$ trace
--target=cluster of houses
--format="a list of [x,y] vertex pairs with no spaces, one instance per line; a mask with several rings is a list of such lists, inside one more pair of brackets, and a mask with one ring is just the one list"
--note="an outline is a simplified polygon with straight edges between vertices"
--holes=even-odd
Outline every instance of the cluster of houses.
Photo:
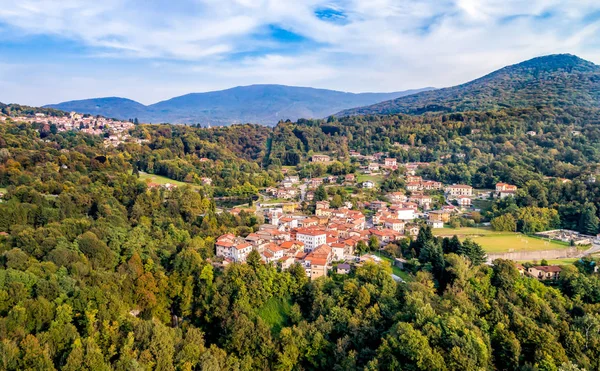
[[265,193],[270,196],[275,198],[289,200],[297,199],[301,198],[302,193],[299,186],[304,185],[308,191],[304,196],[307,201],[312,201],[314,197],[314,190],[323,184],[335,184],[354,185],[356,181],[356,176],[353,174],[347,174],[347,175],[338,177],[338,176],[315,177],[315,178],[300,179],[297,175],[286,175],[284,179],[279,183],[277,187],[268,187],[265,189]]
[[408,174],[406,178],[406,189],[412,192],[416,191],[433,190],[441,190],[443,186],[441,182],[434,181],[428,180],[423,180],[422,177]]
[[43,113],[36,113],[30,116],[23,116],[10,118],[14,121],[46,124],[50,125],[54,124],[59,132],[68,131],[78,131],[93,135],[103,135],[109,132],[109,136],[104,140],[106,146],[117,146],[124,142],[136,142],[140,144],[146,140],[129,137],[129,130],[133,128],[134,124],[130,122],[110,119],[99,116],[83,115],[72,111],[71,113],[62,117],[48,116]]
[[[378,152],[371,155],[363,155],[356,151],[350,151],[349,154],[351,158],[358,160],[361,164],[360,169],[365,174],[369,174],[382,172],[389,172],[397,169],[400,167],[404,167],[408,175],[414,175],[417,169],[429,166],[431,164],[427,162],[412,162],[401,164],[397,163],[397,159],[389,157],[387,152]],[[311,156],[311,161],[315,163],[328,163],[332,161],[330,156],[320,154]]]
[[496,184],[495,189],[496,197],[503,199],[503,198],[510,197],[514,197],[517,190],[517,186],[501,182],[500,182]]
[[294,199],[300,197],[300,192],[297,186],[300,184],[300,180],[298,176],[286,176],[280,183],[278,187],[270,187],[266,188],[265,192],[269,195],[275,198],[284,199]]
[[[445,191],[446,199],[449,201],[455,200],[460,207],[470,207],[474,196],[474,188],[468,185],[456,184],[445,187]],[[495,187],[495,191],[481,194],[481,196],[489,196],[502,199],[509,197],[514,197],[518,188],[517,186],[501,182],[498,182]]]
[[473,191],[473,187],[467,185],[459,184],[455,184],[446,187],[445,190],[446,200],[451,201],[455,200],[460,207],[469,207],[472,205]]
[[[355,249],[360,241],[367,243],[372,236],[376,237],[382,247],[391,242],[407,237],[415,237],[418,233],[418,226],[403,224],[402,228],[383,222],[368,229],[366,217],[362,212],[344,207],[335,209],[329,207],[329,201],[317,202],[317,208],[314,216],[287,214],[280,209],[267,210],[267,224],[260,225],[259,230],[244,237],[237,237],[229,234],[219,237],[216,242],[216,255],[223,258],[223,264],[234,262],[245,262],[249,253],[253,250],[258,251],[264,262],[278,264],[282,269],[286,269],[296,262],[301,264],[309,277],[313,279],[326,275],[335,262],[343,264],[352,264],[356,263]],[[341,273],[345,271],[342,266]]]

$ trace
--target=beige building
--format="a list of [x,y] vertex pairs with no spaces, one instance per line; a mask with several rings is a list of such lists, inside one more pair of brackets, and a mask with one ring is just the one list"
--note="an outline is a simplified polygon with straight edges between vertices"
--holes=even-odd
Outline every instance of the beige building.
[[466,185],[451,185],[446,188],[446,193],[451,196],[472,196],[473,194],[473,187]]
[[557,266],[536,266],[528,269],[528,272],[531,276],[540,280],[555,280],[559,278],[561,270],[561,268]]

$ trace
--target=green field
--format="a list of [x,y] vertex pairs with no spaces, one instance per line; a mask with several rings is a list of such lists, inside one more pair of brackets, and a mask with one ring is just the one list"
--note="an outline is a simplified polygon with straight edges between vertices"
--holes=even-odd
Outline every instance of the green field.
[[285,325],[287,321],[291,311],[291,301],[286,298],[280,298],[272,297],[257,311],[259,316],[269,325],[274,333],[278,333]]
[[268,200],[261,200],[260,203],[263,204],[267,205],[274,204],[280,204],[293,202],[295,201],[290,199],[276,198],[272,198]]
[[361,183],[365,181],[369,181],[369,180],[377,184],[381,184],[384,180],[384,176],[380,174],[375,175],[369,174],[359,174],[357,177],[357,183]]
[[538,238],[529,237],[519,233],[509,232],[498,232],[494,231],[489,228],[460,228],[458,229],[445,228],[433,230],[434,235],[438,236],[451,237],[456,234],[462,240],[469,238],[478,243],[483,247],[486,252],[491,253],[501,253],[521,251],[533,251],[562,249],[568,248],[570,246],[554,241],[549,241]]
[[553,259],[547,260],[548,264],[553,265],[569,265],[574,263],[579,260],[581,259],[579,258],[566,258],[562,259]]
[[196,187],[195,185],[175,180],[169,178],[164,176],[157,175],[144,173],[145,172],[140,172],[139,175],[139,179],[142,181],[147,181],[163,185],[168,183],[173,184],[179,187],[181,187],[187,185],[194,187]]
[[4,193],[3,194],[7,193],[7,189],[5,188],[0,188],[0,193]]

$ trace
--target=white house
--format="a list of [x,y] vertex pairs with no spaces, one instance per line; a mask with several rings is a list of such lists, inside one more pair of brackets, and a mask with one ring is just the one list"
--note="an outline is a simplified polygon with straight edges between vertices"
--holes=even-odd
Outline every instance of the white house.
[[464,207],[470,207],[472,203],[471,198],[464,196],[459,196],[457,199],[459,206]]
[[367,189],[371,189],[374,188],[375,185],[374,182],[370,181],[366,181],[362,183],[362,187]]
[[403,233],[405,225],[405,221],[403,220],[391,218],[388,218],[384,220],[384,227],[388,229],[391,229],[397,232]]
[[368,166],[368,170],[373,171],[378,171],[379,169],[379,164],[375,163],[370,163]]
[[305,252],[309,252],[326,243],[326,232],[324,231],[312,230],[308,229],[305,229],[297,231],[296,239],[304,244]]
[[245,261],[248,254],[252,251],[253,245],[241,239],[236,238],[233,234],[227,234],[219,237],[215,243],[216,247],[216,255],[219,256],[232,259],[237,262],[241,262]]
[[447,187],[446,189],[446,193],[452,196],[472,196],[473,194],[473,187],[467,185],[463,185],[457,184],[459,185],[452,185]]
[[346,245],[342,243],[333,243],[329,246],[331,246],[332,251],[332,260],[335,261],[339,261],[344,260],[345,257],[345,253]]
[[398,208],[397,210],[396,208],[397,217],[398,219],[403,220],[411,220],[415,219],[415,210],[411,208]]
[[397,162],[395,158],[386,158],[384,161],[386,167],[393,167],[397,166]]
[[431,228],[435,229],[442,228],[444,227],[444,223],[442,221],[436,220],[428,220],[427,223]]
[[248,255],[252,250],[253,248],[251,244],[249,243],[244,242],[234,246],[233,255],[233,257],[234,261],[239,262],[244,262],[246,259]]

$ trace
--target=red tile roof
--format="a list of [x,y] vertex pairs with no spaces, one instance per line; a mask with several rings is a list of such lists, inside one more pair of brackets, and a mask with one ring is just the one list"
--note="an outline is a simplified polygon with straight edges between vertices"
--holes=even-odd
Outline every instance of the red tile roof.
[[535,266],[534,268],[548,273],[552,273],[561,272],[562,270],[560,267],[556,266]]
[[248,243],[241,243],[234,247],[238,250],[241,250],[245,248],[251,247],[252,245]]

